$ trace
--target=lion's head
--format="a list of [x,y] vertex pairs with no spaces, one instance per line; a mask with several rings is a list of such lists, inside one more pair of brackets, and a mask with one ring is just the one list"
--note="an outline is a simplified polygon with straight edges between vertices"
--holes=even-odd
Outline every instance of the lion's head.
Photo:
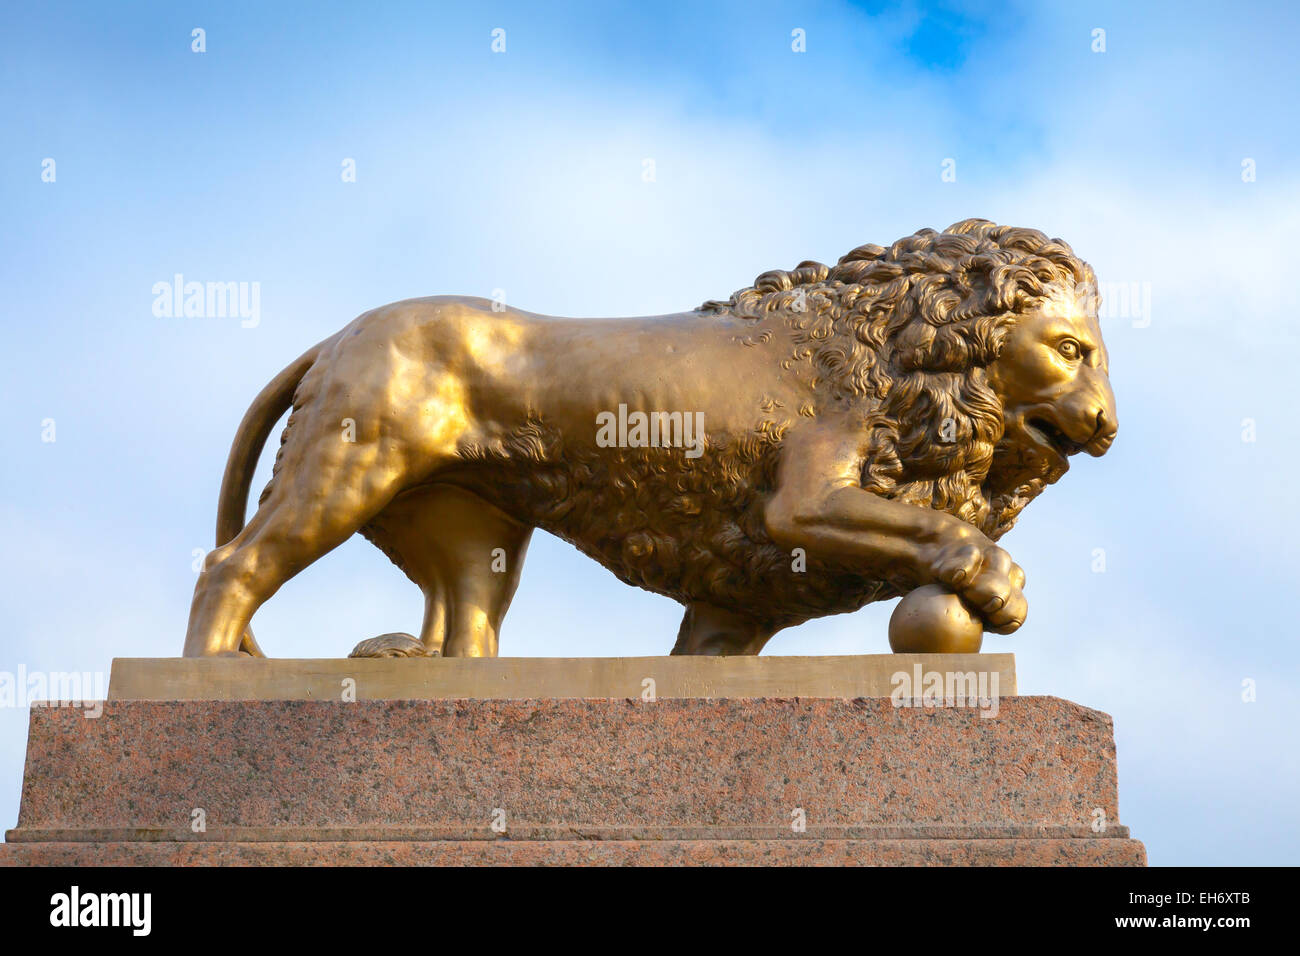
[[969,218],[939,233],[926,228],[885,248],[871,243],[850,251],[833,268],[807,260],[791,271],[769,271],[725,302],[707,302],[701,309],[728,312],[763,323],[779,319],[791,333],[796,347],[786,366],[802,366],[823,384],[820,413],[838,407],[865,407],[872,438],[862,480],[865,488],[887,497],[948,511],[996,538],[1009,529],[1024,506],[1068,468],[1067,458],[1081,450],[1103,455],[1115,437],[1117,419],[1096,312],[1098,303],[1094,271],[1064,242],[1036,231]]

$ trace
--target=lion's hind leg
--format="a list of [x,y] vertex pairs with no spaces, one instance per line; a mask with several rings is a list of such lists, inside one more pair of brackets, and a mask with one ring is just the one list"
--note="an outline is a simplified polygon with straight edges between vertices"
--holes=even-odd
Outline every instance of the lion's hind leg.
[[419,638],[406,634],[389,634],[363,641],[353,651],[351,657],[496,656],[501,623],[515,592],[531,530],[475,494],[450,484],[429,484],[403,492],[362,531],[422,590],[425,597],[424,617]]
[[727,656],[758,655],[775,630],[741,614],[704,602],[696,601],[687,606],[676,642],[671,652],[673,656],[684,655]]
[[410,471],[422,458],[395,441],[382,444],[369,434],[344,441],[330,422],[312,430],[302,421],[284,444],[282,464],[257,512],[233,540],[209,553],[196,586],[184,651],[186,656],[236,656],[254,612],[290,578],[339,545],[379,513],[410,479]]

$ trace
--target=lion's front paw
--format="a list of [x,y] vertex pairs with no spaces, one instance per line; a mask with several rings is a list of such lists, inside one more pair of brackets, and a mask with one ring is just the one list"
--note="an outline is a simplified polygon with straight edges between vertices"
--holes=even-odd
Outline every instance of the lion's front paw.
[[349,655],[350,658],[390,658],[431,657],[440,655],[428,651],[419,639],[410,634],[399,632],[385,634],[360,642]]
[[1023,593],[1025,578],[1023,571],[1011,558],[1007,552],[982,535],[947,544],[937,550],[930,563],[930,569],[935,581],[945,585],[957,593],[979,612],[984,621],[986,630],[1001,634],[1011,634],[1023,624],[1027,614],[1027,602]]

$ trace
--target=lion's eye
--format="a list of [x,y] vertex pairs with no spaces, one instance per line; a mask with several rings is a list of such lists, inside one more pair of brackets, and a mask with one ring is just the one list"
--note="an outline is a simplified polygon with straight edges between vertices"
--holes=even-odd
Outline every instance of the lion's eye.
[[1072,360],[1078,359],[1081,355],[1081,348],[1078,342],[1072,339],[1065,339],[1058,344],[1058,351],[1066,358]]

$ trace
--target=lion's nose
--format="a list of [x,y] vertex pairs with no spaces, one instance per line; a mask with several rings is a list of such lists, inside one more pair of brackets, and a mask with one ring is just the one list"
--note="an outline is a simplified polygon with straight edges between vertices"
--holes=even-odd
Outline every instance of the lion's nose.
[[1089,454],[1099,457],[1104,454],[1111,446],[1117,434],[1118,428],[1113,412],[1109,416],[1105,408],[1100,408],[1096,413],[1094,433],[1085,446]]

